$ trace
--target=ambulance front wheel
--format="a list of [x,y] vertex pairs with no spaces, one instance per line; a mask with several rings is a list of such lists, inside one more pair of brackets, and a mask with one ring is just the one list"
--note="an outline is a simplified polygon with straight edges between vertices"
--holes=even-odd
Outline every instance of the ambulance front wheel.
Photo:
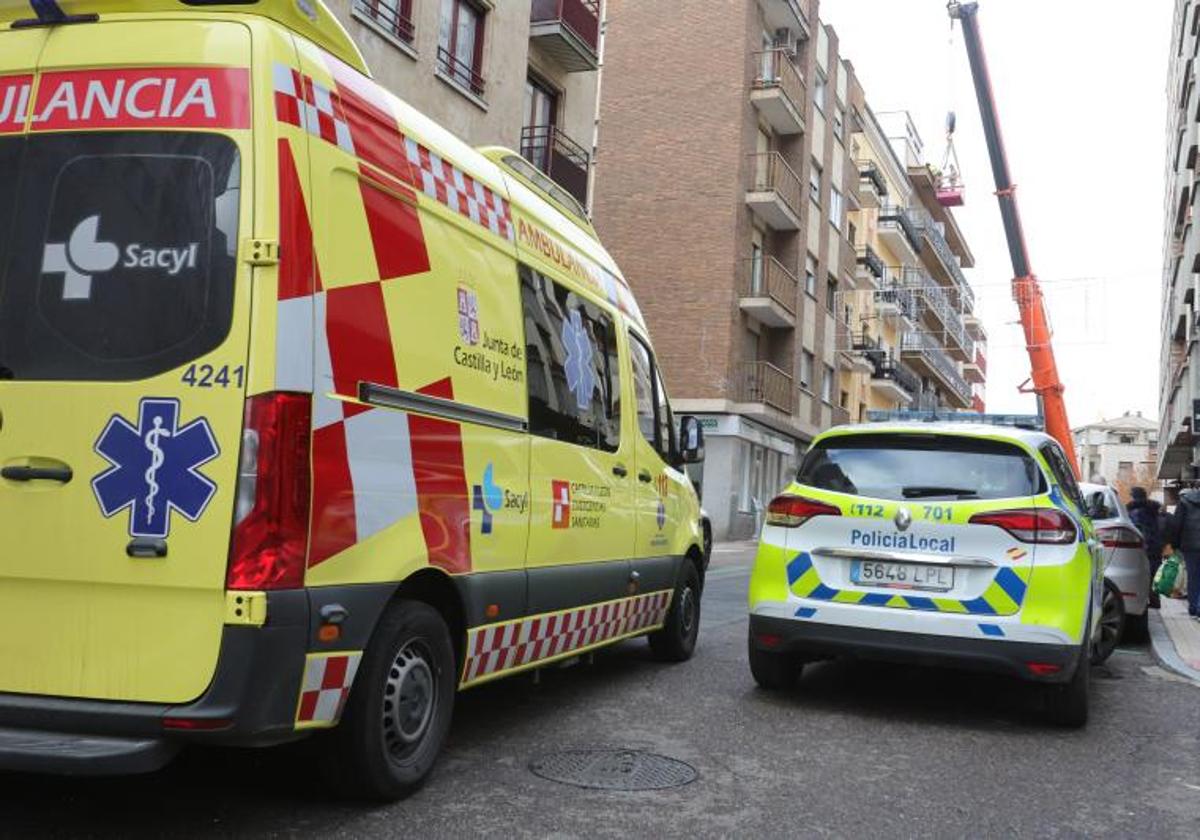
[[649,641],[652,652],[656,659],[667,662],[681,662],[690,659],[694,652],[698,637],[701,611],[700,604],[701,588],[699,574],[690,557],[685,556],[671,604],[662,629],[649,635]]
[[385,612],[366,651],[340,725],[329,734],[326,776],[349,797],[391,802],[413,793],[427,779],[445,740],[450,725],[455,691],[455,658],[447,624],[435,609],[419,601],[398,601]]

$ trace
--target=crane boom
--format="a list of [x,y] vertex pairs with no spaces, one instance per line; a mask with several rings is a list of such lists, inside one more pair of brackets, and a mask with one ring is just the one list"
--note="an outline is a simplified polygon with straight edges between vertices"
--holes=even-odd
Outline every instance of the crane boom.
[[1051,340],[1051,332],[1040,284],[1032,271],[1015,193],[1015,186],[1012,182],[977,20],[979,2],[958,2],[952,0],[948,5],[949,15],[961,23],[993,172],[998,200],[1014,274],[1012,285],[1014,298],[1018,306],[1031,366],[1032,390],[1037,396],[1046,431],[1060,443],[1077,475],[1079,470],[1064,399],[1064,387],[1059,377]]

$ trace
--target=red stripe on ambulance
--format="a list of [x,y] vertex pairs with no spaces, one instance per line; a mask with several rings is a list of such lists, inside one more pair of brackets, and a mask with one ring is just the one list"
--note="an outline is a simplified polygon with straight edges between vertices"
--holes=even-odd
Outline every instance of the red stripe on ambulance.
[[278,145],[280,192],[280,263],[278,285],[278,300],[285,300],[307,296],[321,290],[319,265],[314,251],[312,230],[298,172],[289,141],[280,138]]
[[32,88],[32,76],[28,74],[0,77],[0,134],[18,132],[22,130],[28,117],[30,99]]
[[120,128],[183,128],[244,129],[250,126],[249,73],[248,68],[151,67],[147,68],[117,68],[43,73],[41,77],[33,110],[33,130]]
[[361,166],[360,188],[379,275],[384,280],[430,271],[430,263],[419,219],[416,194],[395,182],[389,183],[366,167]]
[[[452,573],[462,573],[471,571],[470,510],[464,464],[461,426],[454,422],[413,414],[410,419],[414,477],[417,489],[421,528],[425,539],[430,563]],[[447,378],[419,389],[419,393],[454,400],[452,381]]]

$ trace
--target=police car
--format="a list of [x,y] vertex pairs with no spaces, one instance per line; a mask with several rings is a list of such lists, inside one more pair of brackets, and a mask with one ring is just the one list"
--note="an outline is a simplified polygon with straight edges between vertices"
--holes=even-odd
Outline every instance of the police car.
[[943,664],[1007,674],[1042,685],[1048,718],[1061,725],[1080,726],[1087,722],[1089,655],[1101,611],[1102,569],[1096,541],[1072,470],[1057,441],[1029,426],[918,420],[904,419],[835,428],[818,437],[804,457],[795,482],[770,503],[749,588],[749,664],[754,677],[763,688],[780,689],[794,685],[805,663],[841,656],[926,664]]

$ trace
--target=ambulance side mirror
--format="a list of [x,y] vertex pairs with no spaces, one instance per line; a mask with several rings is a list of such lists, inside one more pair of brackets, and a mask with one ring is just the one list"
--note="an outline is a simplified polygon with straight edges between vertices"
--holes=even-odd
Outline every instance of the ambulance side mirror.
[[705,456],[704,449],[704,433],[699,421],[696,417],[685,415],[680,418],[679,440],[680,458],[684,464],[702,462]]

